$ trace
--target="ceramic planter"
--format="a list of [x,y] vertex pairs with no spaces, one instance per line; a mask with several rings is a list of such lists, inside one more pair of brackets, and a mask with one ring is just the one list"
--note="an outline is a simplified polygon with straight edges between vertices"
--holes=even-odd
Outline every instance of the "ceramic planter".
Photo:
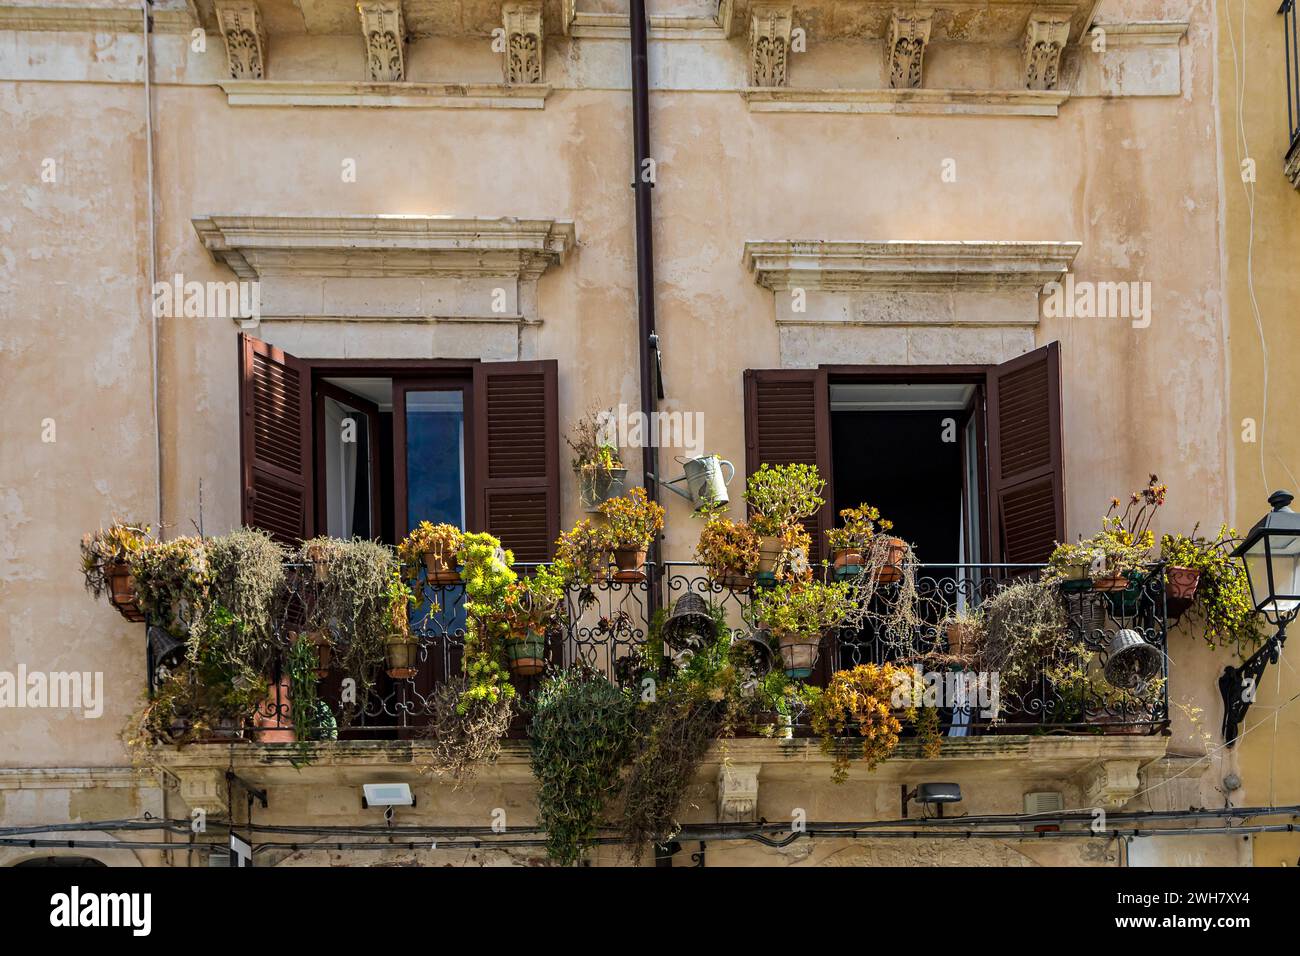
[[624,582],[636,582],[645,580],[645,574],[642,569],[647,555],[647,550],[615,549],[613,553],[613,559],[616,569],[613,577],[615,581]]
[[833,560],[835,577],[839,579],[854,577],[861,573],[865,566],[866,560],[860,548],[843,548],[834,550]]
[[1090,574],[1090,564],[1076,564],[1062,567],[1060,571],[1062,577],[1061,586],[1065,591],[1084,591],[1093,589],[1093,584]]
[[907,542],[899,538],[887,538],[884,545],[888,549],[884,565],[875,574],[877,583],[884,584],[896,583],[902,579],[903,575],[902,567],[907,551]]
[[287,675],[280,679],[278,686],[272,686],[265,701],[255,709],[253,716],[254,740],[259,743],[292,743],[296,741],[296,736],[292,726],[290,696],[290,681]]
[[1129,616],[1136,613],[1139,599],[1145,576],[1139,572],[1131,572],[1126,575],[1113,575],[1094,581],[1094,588],[1103,593],[1110,603],[1112,614],[1119,616]]
[[1167,616],[1174,619],[1179,618],[1189,609],[1194,601],[1199,585],[1200,571],[1194,568],[1180,567],[1168,567],[1166,571],[1166,608]]
[[590,478],[580,477],[581,497],[585,511],[590,514],[600,513],[600,506],[609,499],[623,496],[626,492],[627,468],[616,468],[606,472],[597,473]]
[[145,616],[138,606],[133,580],[127,563],[119,561],[105,567],[105,577],[108,584],[109,598],[110,603],[129,621],[138,623],[145,621]]
[[398,680],[414,678],[418,669],[419,643],[418,639],[408,634],[392,634],[385,641],[386,672],[390,678]]
[[546,634],[529,630],[520,635],[513,635],[504,641],[510,672],[519,676],[534,676],[541,673],[545,669],[546,641]]
[[810,677],[819,657],[820,643],[820,636],[810,641],[807,636],[783,632],[777,634],[778,646],[787,676],[797,679],[805,679]]
[[428,584],[444,586],[457,584],[461,583],[461,576],[457,568],[450,566],[444,555],[432,551],[423,553],[422,557],[426,572],[426,580]]

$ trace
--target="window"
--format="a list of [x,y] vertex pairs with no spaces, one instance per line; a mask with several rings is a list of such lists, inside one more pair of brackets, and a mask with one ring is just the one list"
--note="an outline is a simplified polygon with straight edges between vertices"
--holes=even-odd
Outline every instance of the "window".
[[240,336],[243,520],[289,544],[321,532],[342,537],[355,535],[395,542],[420,520],[445,521],[470,530],[486,530],[498,536],[523,562],[548,560],[559,529],[557,374],[555,361],[505,362],[303,360],[257,339]]
[[825,548],[825,531],[834,526],[839,510],[866,501],[879,506],[903,536],[916,543],[919,559],[927,563],[962,562],[1031,563],[1044,562],[1064,532],[1059,367],[1059,346],[1055,343],[997,366],[837,366],[814,369],[752,370],[745,372],[747,469],[752,472],[762,463],[814,463],[828,480],[825,506],[808,524],[819,552]]

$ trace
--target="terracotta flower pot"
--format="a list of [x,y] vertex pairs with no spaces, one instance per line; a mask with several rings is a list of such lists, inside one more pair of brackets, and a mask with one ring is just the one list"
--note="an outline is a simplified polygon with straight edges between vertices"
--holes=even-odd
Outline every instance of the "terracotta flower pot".
[[1200,571],[1194,568],[1180,567],[1169,567],[1166,571],[1166,613],[1169,618],[1179,618],[1192,606],[1199,586]]
[[290,696],[290,682],[287,675],[282,677],[277,687],[272,686],[266,699],[253,713],[254,738],[257,743],[292,743],[297,740],[292,726]]
[[783,632],[777,634],[778,645],[787,676],[798,679],[805,679],[810,677],[819,657],[820,645],[820,635],[810,641],[806,635],[802,635]]
[[836,578],[842,579],[859,575],[866,563],[864,556],[860,548],[849,548],[835,549],[833,557],[833,565]]
[[410,679],[416,676],[418,670],[419,640],[409,635],[395,634],[385,640],[386,672],[390,678],[397,680]]
[[444,556],[435,552],[423,552],[422,557],[426,570],[426,582],[432,585],[452,585],[461,583],[461,576],[457,568],[451,567]]
[[879,568],[875,575],[876,583],[887,584],[896,583],[902,579],[903,575],[902,565],[907,551],[907,542],[899,538],[889,538],[884,540],[887,548],[885,564]]
[[521,635],[513,635],[504,642],[510,671],[519,676],[534,676],[541,673],[546,667],[546,634],[529,630]]
[[958,657],[964,657],[973,651],[973,634],[970,625],[962,623],[954,623],[949,625],[946,631],[946,636],[949,654]]
[[105,576],[109,590],[109,601],[129,622],[142,622],[146,619],[137,602],[134,582],[130,574],[129,565],[125,562],[115,562],[105,567]]
[[624,582],[636,582],[645,580],[645,574],[642,568],[647,554],[646,550],[617,549],[612,552],[616,570],[613,576],[615,581]]
[[784,543],[782,538],[778,536],[761,536],[759,543],[759,550],[758,573],[761,575],[773,573],[784,549]]

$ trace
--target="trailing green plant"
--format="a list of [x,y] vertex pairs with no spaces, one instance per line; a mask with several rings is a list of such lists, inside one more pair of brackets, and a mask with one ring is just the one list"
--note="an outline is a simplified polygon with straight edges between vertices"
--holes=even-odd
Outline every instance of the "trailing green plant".
[[389,588],[398,567],[392,550],[382,544],[357,538],[349,540],[320,537],[305,542],[299,553],[300,560],[309,563],[314,561],[321,570],[312,587],[314,600],[308,603],[309,626],[326,630],[330,635],[335,664],[344,676],[354,679],[357,690],[357,701],[344,706],[351,708],[361,705],[375,686],[376,677],[385,660],[385,641],[391,630],[392,618]]
[[532,770],[538,782],[537,801],[539,821],[546,831],[547,856],[564,866],[574,864],[595,840],[605,807],[618,792],[622,768],[626,762],[635,730],[635,705],[631,694],[614,686],[600,674],[581,666],[548,673],[533,697],[530,730]]
[[[899,681],[898,670],[891,664],[866,664],[835,672],[822,693],[813,699],[810,710],[812,730],[820,737],[822,751],[833,758],[832,779],[837,783],[845,783],[851,761],[862,759],[869,771],[893,754],[903,726],[892,700]],[[904,715],[915,714],[914,707],[903,708]],[[857,735],[851,738],[846,735],[851,732]]]
[[81,565],[86,590],[96,599],[102,596],[109,588],[107,571],[114,566],[128,565],[137,553],[152,542],[151,526],[146,523],[115,521],[106,528],[101,528],[82,537],[80,545]]
[[457,555],[462,545],[464,534],[460,528],[447,523],[433,524],[428,521],[421,521],[397,547],[398,558],[411,578],[417,577],[426,555],[432,555],[434,563],[444,570],[454,570],[457,563]]
[[208,595],[209,574],[205,542],[199,537],[184,536],[165,541],[146,544],[132,555],[130,566],[139,605],[156,622],[178,637],[183,637],[202,614]]
[[487,533],[471,533],[464,536],[460,555],[465,592],[466,632],[463,667],[468,684],[461,703],[467,709],[477,701],[493,704],[515,697],[515,689],[509,682],[504,660],[503,639],[508,635],[508,624],[504,612],[504,602],[508,589],[518,579],[511,567],[514,561],[512,552],[502,548],[500,540]]
[[662,506],[649,500],[645,488],[636,486],[625,496],[608,499],[600,505],[599,511],[608,521],[606,533],[610,548],[614,550],[645,551],[663,528],[665,512]]
[[707,520],[700,534],[695,553],[696,558],[705,568],[711,580],[716,580],[728,577],[753,577],[757,572],[759,561],[759,535],[747,524],[734,522],[722,515],[716,515]]
[[981,606],[984,619],[984,638],[980,661],[981,669],[1000,674],[1001,703],[1004,708],[1008,701],[1030,693],[1046,667],[1067,661],[1075,652],[1075,643],[1070,634],[1066,610],[1058,591],[1049,579],[1017,581],[1001,589]]
[[602,529],[597,527],[588,519],[582,519],[570,530],[561,534],[556,543],[556,551],[553,566],[566,582],[583,587],[588,587],[604,578],[610,561],[610,541]]
[[231,661],[260,673],[267,673],[281,650],[278,640],[277,625],[284,612],[286,596],[286,578],[284,566],[289,552],[263,531],[246,528],[206,541],[206,550],[210,601],[221,607],[240,624],[239,628],[212,629],[212,636],[220,642],[218,646]]
[[318,696],[316,669],[318,662],[317,649],[310,639],[298,634],[290,643],[286,653],[285,671],[289,679],[290,715],[295,735],[297,758],[295,765],[308,763],[312,752],[312,741],[337,739],[337,722],[327,703]]
[[881,517],[879,508],[863,503],[856,507],[840,510],[839,515],[843,522],[840,526],[826,531],[828,544],[832,551],[847,550],[862,550],[867,548],[878,533],[883,533],[892,529],[894,523]]
[[1190,612],[1203,623],[1203,638],[1212,647],[1233,647],[1240,653],[1247,653],[1263,640],[1244,566],[1239,559],[1232,557],[1232,541],[1238,537],[1236,531],[1223,525],[1214,539],[1198,536],[1196,527],[1191,535],[1165,534],[1161,541],[1161,557],[1168,567],[1187,567],[1200,572],[1196,593]]
[[815,514],[825,502],[821,495],[826,485],[815,465],[800,464],[772,465],[763,463],[758,471],[748,476],[744,498],[752,509],[750,525],[761,536],[779,536],[793,525]]
[[426,734],[430,742],[430,769],[437,774],[450,776],[457,788],[473,777],[482,762],[495,759],[500,754],[501,742],[508,730],[514,714],[514,699],[500,695],[496,700],[478,699],[465,703],[469,685],[466,677],[460,676],[439,685],[430,697],[429,706],[432,716]]

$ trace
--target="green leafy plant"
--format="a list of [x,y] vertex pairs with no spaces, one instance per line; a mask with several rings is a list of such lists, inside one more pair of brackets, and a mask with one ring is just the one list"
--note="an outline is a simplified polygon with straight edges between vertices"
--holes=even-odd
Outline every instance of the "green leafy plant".
[[1118,577],[1133,577],[1141,573],[1148,562],[1155,542],[1151,526],[1155,513],[1165,502],[1168,487],[1159,483],[1157,475],[1151,473],[1147,487],[1131,494],[1126,505],[1118,498],[1113,498],[1099,532],[1076,543],[1059,544],[1049,557],[1047,573],[1054,582],[1073,576],[1071,570],[1086,566],[1088,577],[1095,581]]
[[515,697],[515,690],[508,680],[505,668],[502,641],[509,631],[504,612],[504,600],[509,587],[518,579],[511,567],[514,561],[512,552],[502,548],[500,540],[487,533],[465,534],[459,556],[465,590],[466,632],[463,666],[468,685],[461,702],[466,711],[476,701],[493,704]]
[[425,561],[425,556],[430,555],[436,570],[451,571],[456,567],[457,554],[462,546],[464,534],[457,526],[446,523],[434,524],[422,520],[397,547],[398,559],[413,577],[417,577],[419,568]]
[[752,511],[750,525],[761,536],[780,536],[793,525],[815,514],[825,502],[821,495],[826,485],[815,466],[804,464],[772,465],[763,463],[759,470],[748,477],[744,496]]
[[724,516],[718,515],[708,519],[700,534],[695,553],[696,558],[706,569],[710,578],[716,580],[731,577],[752,578],[758,570],[760,541],[758,534],[747,524],[734,522]]
[[610,543],[607,535],[588,519],[582,519],[570,530],[561,534],[557,540],[554,567],[567,583],[587,587],[605,578],[610,558]]
[[206,547],[202,538],[186,536],[148,544],[133,553],[130,566],[140,607],[158,623],[177,636],[184,636],[201,615],[207,599],[209,579]]
[[763,590],[755,597],[752,607],[754,619],[776,635],[783,634],[802,638],[809,642],[817,640],[826,631],[839,625],[853,608],[851,588],[847,583],[787,582]]
[[451,776],[457,789],[473,777],[482,762],[493,760],[499,755],[502,740],[509,729],[514,713],[514,698],[500,695],[494,700],[483,698],[468,699],[469,682],[463,675],[441,684],[434,690],[429,703],[432,718],[426,732],[430,745],[430,769],[440,775]]
[[608,521],[607,538],[610,548],[614,550],[641,551],[647,550],[650,544],[663,528],[665,512],[659,504],[648,500],[647,493],[643,487],[635,487],[625,496],[608,499],[600,505],[600,511]]
[[1161,541],[1161,558],[1170,567],[1184,567],[1196,570],[1200,575],[1191,613],[1203,622],[1203,637],[1211,647],[1232,646],[1240,652],[1257,647],[1263,638],[1244,566],[1240,560],[1231,556],[1232,541],[1238,537],[1236,531],[1223,525],[1213,540],[1198,535],[1195,527],[1191,535],[1165,534]]
[[839,514],[843,522],[841,526],[826,531],[829,546],[833,551],[846,550],[862,550],[868,547],[877,534],[891,530],[893,526],[892,522],[886,519],[882,519],[878,508],[864,503],[856,507],[841,510]]
[[281,651],[277,627],[282,616],[286,597],[286,577],[284,565],[289,553],[262,530],[242,529],[207,541],[206,550],[210,600],[224,609],[239,625],[237,629],[208,626],[209,635],[220,650],[234,665],[264,674],[268,673]]
[[129,565],[135,555],[152,542],[151,526],[145,523],[115,521],[109,527],[85,534],[80,543],[81,563],[85,586],[94,598],[100,598],[109,588],[107,571],[111,568]]
[[619,790],[620,777],[634,734],[634,700],[628,692],[619,689],[599,674],[581,667],[552,672],[545,678],[532,699],[532,716],[530,726],[531,766],[538,783],[537,800],[539,821],[546,830],[546,849],[550,858],[563,865],[571,865],[594,843],[604,809]]

